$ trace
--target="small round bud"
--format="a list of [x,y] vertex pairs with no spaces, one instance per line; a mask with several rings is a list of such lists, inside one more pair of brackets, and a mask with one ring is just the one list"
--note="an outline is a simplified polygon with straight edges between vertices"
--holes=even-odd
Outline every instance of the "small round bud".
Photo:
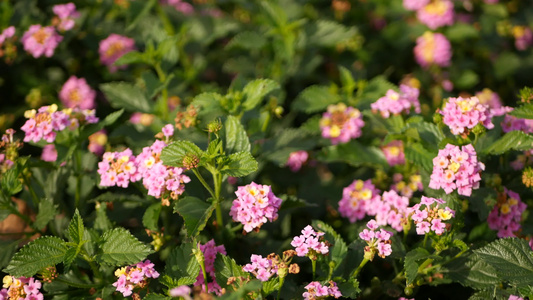
[[436,124],[441,124],[443,121],[442,115],[441,115],[438,110],[433,116],[433,122]]
[[183,157],[182,163],[183,167],[187,169],[188,170],[196,168],[199,164],[199,159],[196,155],[189,153]]
[[413,293],[413,288],[411,286],[407,286],[404,290],[404,293],[408,296],[412,295]]
[[478,123],[472,130],[473,133],[476,134],[480,134],[486,131],[486,129],[484,125],[480,123]]
[[282,115],[284,111],[283,107],[279,106],[277,106],[274,110],[274,115],[275,113],[276,117],[281,118]]
[[207,125],[207,131],[211,133],[217,133],[222,129],[222,125],[219,119],[218,119],[211,122]]
[[524,169],[522,177],[522,181],[526,187],[532,187],[533,185],[533,169],[530,167],[526,167],[528,168]]

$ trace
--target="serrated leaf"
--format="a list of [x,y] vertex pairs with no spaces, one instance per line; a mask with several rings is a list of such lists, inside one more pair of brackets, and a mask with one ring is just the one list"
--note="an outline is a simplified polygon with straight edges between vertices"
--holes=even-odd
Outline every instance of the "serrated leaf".
[[38,213],[35,220],[31,226],[36,229],[41,230],[46,227],[49,222],[54,219],[57,214],[57,205],[55,205],[51,199],[45,198],[39,202],[38,209]]
[[405,273],[406,279],[406,283],[409,284],[413,283],[416,278],[418,274],[419,263],[418,265],[417,261],[429,258],[430,255],[428,251],[422,248],[416,248],[407,253],[404,262]]
[[264,157],[280,166],[284,166],[286,163],[291,153],[296,151],[313,149],[317,143],[316,137],[310,136],[307,131],[302,129],[286,128],[264,143],[262,148]]
[[230,40],[226,46],[226,49],[237,48],[241,48],[247,50],[252,50],[259,49],[266,45],[267,41],[264,35],[251,31],[244,31],[239,33],[234,37]]
[[85,228],[81,217],[78,210],[76,208],[75,213],[70,222],[68,228],[68,236],[70,241],[78,245],[82,243],[84,235]]
[[510,150],[515,150],[524,151],[533,148],[533,136],[527,134],[522,131],[512,131],[507,133],[502,137],[494,142],[494,143],[483,150],[483,154],[489,154],[498,155]]
[[224,126],[226,142],[226,153],[230,154],[243,151],[249,152],[251,147],[247,133],[240,121],[237,117],[233,116],[228,116]]
[[71,265],[74,261],[78,255],[80,250],[80,247],[70,247],[72,248],[68,248],[65,254],[63,259],[63,263],[65,267],[65,270],[69,270]]
[[362,292],[361,291],[359,287],[359,283],[357,279],[353,278],[349,278],[347,281],[339,283],[338,285],[339,289],[344,297],[351,299],[357,299],[358,295]]
[[177,44],[178,42],[178,38],[179,37],[175,36],[174,37],[170,37],[165,39],[159,43],[157,50],[157,54],[162,57],[162,60],[172,66],[173,65],[178,61],[179,57],[179,49]]
[[148,56],[144,53],[142,53],[138,51],[132,51],[123,55],[116,60],[116,61],[112,64],[116,66],[120,66],[138,63],[144,63],[149,64],[150,60]]
[[19,242],[18,240],[13,241],[11,240],[5,240],[7,241],[0,240],[0,268],[3,268],[7,266],[11,260],[12,257],[16,250],[17,250]]
[[124,111],[124,109],[123,109],[116,111],[107,115],[104,119],[97,123],[93,124],[89,124],[83,127],[81,132],[80,135],[80,140],[85,140],[91,135],[102,129],[106,126],[108,126],[114,124],[122,115]]
[[414,143],[405,147],[404,150],[406,159],[423,168],[428,171],[431,171],[433,168],[433,159],[438,153],[433,153],[424,148],[420,143]]
[[248,152],[237,152],[239,153],[234,153],[228,156],[229,160],[227,164],[221,168],[220,172],[225,175],[236,177],[243,177],[250,174],[254,172],[258,169],[258,164],[254,157]]
[[96,206],[96,217],[94,221],[94,229],[102,231],[106,231],[112,229],[113,225],[109,219],[106,212],[107,211],[107,207],[105,203],[103,203]]
[[317,220],[313,220],[313,225],[317,230],[325,233],[324,238],[333,246],[330,246],[329,251],[328,260],[329,260],[335,263],[333,270],[334,271],[342,265],[342,263],[348,252],[348,248],[345,242],[339,234],[329,225],[324,222]]
[[19,178],[20,170],[20,165],[16,162],[15,166],[7,170],[0,178],[0,182],[1,186],[0,187],[6,198],[16,194],[22,190],[22,182]]
[[533,285],[533,252],[529,246],[528,242],[522,239],[514,238],[506,238],[497,240],[481,248],[473,251],[480,257],[480,259],[492,266],[496,271],[497,277],[517,285]]
[[279,289],[279,277],[275,276],[272,276],[269,281],[263,282],[262,283],[262,290],[264,295],[267,296]]
[[501,281],[498,277],[494,268],[482,260],[476,255],[470,255],[465,257],[461,257],[445,265],[445,269],[444,274],[446,275],[454,281],[466,286],[478,289],[489,289],[500,283]]
[[195,197],[186,196],[182,198],[175,204],[174,208],[174,212],[176,212],[182,216],[185,222],[185,226],[189,237],[194,237],[198,235],[205,227],[207,222],[212,214],[215,207],[214,203],[210,204]]
[[390,89],[398,91],[398,87],[390,82],[382,75],[373,78],[365,84],[361,86],[357,92],[358,100],[358,108],[361,110],[370,108],[370,104],[374,102],[385,94]]
[[60,238],[52,236],[46,236],[37,239],[31,242],[18,251],[13,257],[10,263],[3,271],[13,276],[18,277],[22,276],[31,277],[41,270],[49,266],[55,265],[63,261],[63,258],[67,250],[66,243]]
[[192,251],[194,247],[191,243],[184,243],[179,246],[174,248],[171,252],[166,261],[165,268],[165,274],[169,276],[174,279],[180,280],[182,278],[192,278],[193,280],[191,284],[195,282],[198,275],[201,269],[200,265],[194,255]]
[[163,148],[160,158],[166,166],[183,167],[183,158],[187,155],[191,154],[196,156],[200,159],[203,155],[203,151],[197,146],[193,143],[189,141],[183,140],[179,140]]
[[342,86],[343,89],[348,96],[352,95],[357,85],[354,79],[351,71],[350,71],[346,68],[342,66],[339,66],[339,73]]
[[335,145],[323,148],[319,154],[318,159],[325,162],[344,162],[354,166],[358,166],[368,164],[387,168],[388,164],[383,153],[379,148],[371,146],[366,146],[356,141],[353,140],[348,143]]
[[257,79],[250,82],[244,87],[243,92],[244,96],[244,100],[242,104],[243,109],[246,111],[250,110],[256,107],[266,95],[275,90],[279,89],[280,87],[279,83],[273,80],[269,79]]
[[309,87],[308,87],[301,92],[300,93],[292,104],[292,108],[295,110],[304,112],[308,114],[326,110],[329,105],[338,103],[342,99],[336,94],[331,92],[330,88],[325,86],[314,85]]
[[127,264],[133,264],[144,260],[152,251],[149,246],[141,242],[127,230],[123,228],[115,228],[115,229],[107,231],[103,234],[100,248],[100,252],[97,256],[99,261],[116,266],[119,266]]
[[445,137],[441,130],[435,124],[427,122],[412,122],[407,124],[406,129],[413,128],[417,130],[420,141],[422,143],[426,146],[437,150],[439,144]]
[[533,104],[529,103],[526,103],[514,109],[512,112],[508,113],[508,114],[513,116],[517,118],[526,119],[533,119]]
[[123,108],[129,111],[138,112],[151,113],[153,104],[149,100],[145,95],[145,93],[138,87],[130,83],[126,82],[112,82],[110,83],[101,84],[100,88],[105,95],[107,99],[114,108]]
[[198,95],[194,97],[191,103],[193,105],[201,108],[199,113],[211,112],[219,114],[223,114],[224,110],[221,103],[223,96],[217,93],[209,92],[207,93],[203,93]]
[[146,228],[153,231],[158,231],[159,229],[158,222],[162,206],[160,202],[151,205],[147,208],[143,216],[142,222],[145,227]]
[[249,273],[244,272],[241,266],[236,263],[235,260],[225,255],[218,254],[215,261],[216,279],[217,283],[223,288],[227,287],[228,278],[233,277],[237,278],[242,277],[247,278]]
[[357,33],[357,29],[354,27],[347,27],[341,24],[334,21],[328,20],[319,20],[314,23],[307,26],[307,30],[309,33],[309,43],[315,45],[326,47],[331,47],[335,46],[339,43],[345,41],[354,37]]

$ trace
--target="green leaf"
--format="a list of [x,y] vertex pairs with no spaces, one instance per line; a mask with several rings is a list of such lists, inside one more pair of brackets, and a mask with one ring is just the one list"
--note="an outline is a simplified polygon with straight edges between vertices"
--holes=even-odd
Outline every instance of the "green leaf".
[[149,100],[145,95],[145,93],[138,87],[130,83],[126,82],[113,82],[109,83],[101,84],[100,88],[105,95],[107,99],[113,107],[118,108],[123,108],[129,111],[136,112],[151,113],[153,104]]
[[527,134],[522,131],[511,131],[506,134],[491,145],[484,149],[483,152],[485,154],[489,154],[498,155],[510,150],[515,150],[524,151],[533,148],[533,136]]
[[18,247],[19,241],[17,240],[14,241],[10,240],[5,240],[7,241],[0,240],[0,268],[3,268],[7,266],[10,262],[14,253],[15,253]]
[[398,91],[398,87],[387,80],[382,74],[373,78],[369,81],[364,84],[361,84],[360,88],[357,92],[358,100],[358,108],[361,110],[368,108],[370,108],[370,104],[374,102],[381,97],[390,89]]
[[150,293],[149,293],[141,299],[146,300],[170,300],[175,298],[167,296],[161,294],[157,294],[152,292]]
[[7,170],[0,178],[0,182],[1,186],[0,187],[5,196],[8,198],[11,196],[16,194],[22,190],[22,180],[19,180],[19,175],[21,171],[20,165],[16,162],[15,166]]
[[210,204],[195,197],[186,196],[182,198],[175,204],[174,208],[174,212],[176,212],[182,216],[185,222],[185,226],[189,237],[194,237],[198,235],[205,227],[207,222],[212,214],[215,207],[214,203]]
[[192,105],[197,106],[201,108],[200,113],[204,113],[211,112],[219,114],[224,114],[224,109],[221,104],[223,96],[217,93],[208,92],[210,93],[203,93],[198,95],[193,98]]
[[492,266],[496,271],[497,277],[517,285],[533,285],[533,253],[526,240],[515,238],[506,238],[497,240],[481,248],[473,251],[480,257],[480,259]]
[[65,270],[69,270],[72,263],[75,260],[79,253],[81,248],[79,247],[70,247],[72,248],[68,248],[65,254],[63,259],[63,263],[65,267]]
[[280,85],[276,81],[269,79],[257,79],[250,82],[244,87],[243,92],[244,96],[244,101],[242,104],[243,109],[246,111],[250,110],[256,107],[266,95],[275,90],[279,89]]
[[84,233],[85,229],[82,218],[81,217],[78,210],[76,208],[74,216],[72,218],[68,227],[68,236],[70,241],[78,245],[80,245],[83,241]]
[[251,152],[237,152],[239,153],[234,153],[228,156],[229,160],[227,164],[219,170],[222,174],[231,176],[236,177],[243,177],[250,174],[254,172],[258,169],[258,163],[250,153]]
[[248,278],[248,273],[244,272],[241,266],[236,263],[235,260],[225,255],[218,254],[215,261],[216,279],[217,283],[223,288],[228,287],[227,282],[229,277],[233,277],[240,278],[238,277]]
[[[194,255],[192,250],[195,246],[190,243],[184,243],[179,246],[174,248],[171,252],[166,261],[165,266],[165,274],[169,276],[174,279],[181,280],[181,285],[189,285],[194,283],[201,269],[200,265]],[[183,279],[187,279],[185,283]]]
[[94,221],[94,229],[102,231],[106,231],[112,229],[113,225],[109,219],[106,212],[107,208],[106,203],[99,203],[96,207],[96,217]]
[[317,220],[313,220],[313,226],[319,230],[325,233],[324,237],[331,245],[329,251],[328,260],[334,262],[334,266],[333,271],[340,267],[348,252],[348,248],[345,242],[339,234],[329,225],[321,221]]
[[173,65],[177,62],[179,58],[178,37],[174,36],[175,37],[171,37],[167,38],[159,43],[157,50],[157,54],[162,58],[163,62],[165,62],[172,66]]
[[80,135],[80,140],[85,140],[91,135],[102,129],[106,126],[108,126],[114,124],[122,115],[124,111],[124,109],[123,109],[116,111],[107,115],[103,120],[95,124],[89,124],[83,127],[81,132]]
[[142,53],[138,51],[132,51],[123,55],[113,63],[116,66],[120,66],[138,63],[143,63],[150,64],[150,60],[148,56],[144,53]]
[[464,286],[471,287],[477,289],[490,289],[499,284],[501,281],[498,277],[494,268],[482,260],[476,255],[471,255],[467,256],[464,256],[452,261],[448,264],[445,265],[445,270],[442,272],[448,277]]
[[353,140],[347,143],[329,146],[330,147],[324,147],[318,156],[318,159],[327,162],[344,162],[354,166],[358,166],[366,164],[381,166],[387,168],[388,164],[383,153],[379,148],[371,146],[365,146],[358,142]]
[[520,68],[522,64],[522,60],[515,54],[511,52],[502,52],[493,64],[494,70],[494,74],[497,79],[502,79],[506,77],[511,75],[516,72],[516,70]]
[[303,129],[286,128],[278,133],[272,138],[267,140],[263,145],[263,155],[269,160],[280,166],[284,166],[286,163],[291,153],[300,150],[311,150],[316,146],[317,142],[316,137],[311,136],[307,131]]
[[67,250],[66,243],[60,238],[52,236],[46,236],[37,239],[31,242],[18,251],[13,257],[10,263],[3,271],[13,276],[18,277],[22,276],[31,277],[44,268],[55,265],[63,261],[63,258]]
[[139,22],[141,20],[149,13],[152,8],[157,2],[157,0],[147,0],[149,1],[145,1],[137,3],[136,2],[132,3],[132,9],[129,10],[135,13],[136,13],[133,18],[133,19],[128,25],[125,31],[129,31],[133,29]]
[[229,154],[244,151],[249,152],[251,147],[247,133],[240,121],[237,117],[233,116],[228,116],[224,126],[226,141],[226,152]]
[[193,143],[189,141],[179,140],[163,148],[162,152],[160,157],[164,164],[168,166],[183,167],[183,159],[187,154],[196,155],[199,159],[203,156],[203,151],[197,146]]
[[328,20],[317,20],[316,22],[308,25],[306,29],[309,33],[309,44],[314,45],[325,47],[334,47],[339,43],[353,38],[357,33],[356,27],[347,27],[341,24],[334,21]]
[[295,110],[304,112],[308,114],[326,110],[329,105],[338,103],[341,100],[339,96],[331,91],[329,87],[315,85],[308,87],[301,92],[300,93],[292,104],[292,108]]
[[358,295],[362,292],[361,291],[359,287],[359,283],[357,279],[353,278],[349,278],[347,281],[339,283],[338,285],[339,289],[344,297],[351,299],[357,299]]
[[230,40],[226,46],[226,49],[237,48],[241,48],[245,50],[254,50],[263,48],[267,44],[267,40],[265,36],[256,32],[250,31],[244,31],[239,33],[234,37]]
[[477,29],[473,26],[469,24],[460,22],[458,22],[453,25],[447,28],[446,35],[447,38],[452,42],[461,42],[467,39],[476,38],[479,36],[479,30]]
[[419,141],[425,146],[430,149],[434,149],[434,150],[438,149],[438,145],[445,137],[441,130],[435,124],[427,122],[412,122],[407,124],[406,129],[413,128],[417,130],[419,137]]
[[428,171],[431,171],[433,168],[433,159],[438,153],[433,153],[425,149],[420,143],[414,143],[405,147],[404,150],[406,159],[423,168]]
[[262,290],[264,295],[267,296],[274,292],[274,291],[279,290],[279,277],[275,276],[272,276],[268,281],[264,282],[262,282]]
[[54,219],[57,214],[57,208],[58,206],[54,204],[52,200],[48,198],[44,198],[39,202],[38,209],[38,213],[35,220],[32,225],[35,229],[41,230],[46,227],[47,224]]
[[116,266],[119,266],[127,264],[133,264],[143,260],[151,253],[153,252],[150,247],[141,242],[127,230],[123,228],[115,228],[104,233],[102,237],[100,248],[100,252],[97,256],[98,260],[102,262]]
[[418,272],[419,264],[416,262],[418,261],[429,258],[430,255],[428,251],[422,248],[416,248],[407,253],[404,262],[405,273],[407,285],[413,283],[417,276]]
[[529,103],[524,104],[516,108],[511,112],[508,114],[518,118],[527,119],[533,119],[533,104]]
[[350,96],[352,95],[357,85],[354,79],[351,71],[350,71],[346,68],[342,66],[339,66],[339,72],[340,78],[342,85],[342,87],[346,94]]
[[142,222],[145,227],[146,228],[153,231],[157,231],[159,230],[158,221],[162,206],[160,202],[151,205],[147,208],[143,216]]

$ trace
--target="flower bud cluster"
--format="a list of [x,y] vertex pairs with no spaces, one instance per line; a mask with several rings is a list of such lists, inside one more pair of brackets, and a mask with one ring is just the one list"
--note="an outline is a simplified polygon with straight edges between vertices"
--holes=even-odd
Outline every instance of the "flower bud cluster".
[[487,221],[490,229],[498,231],[497,234],[499,238],[512,237],[516,237],[518,232],[521,228],[520,222],[522,221],[522,215],[528,206],[525,203],[521,201],[519,194],[508,189],[504,188],[504,192],[500,194],[497,203],[489,214]]
[[111,284],[116,287],[116,291],[121,292],[125,298],[126,297],[130,296],[136,288],[142,289],[146,287],[148,283],[149,278],[158,278],[160,274],[154,269],[154,264],[149,261],[151,260],[146,260],[146,261],[137,263],[137,264],[124,267],[120,268],[115,271],[115,276],[119,278],[115,283]]
[[374,205],[370,206],[368,213],[370,215],[375,215],[376,222],[379,226],[390,225],[394,229],[398,231],[403,231],[403,223],[405,219],[407,212],[407,208],[409,204],[409,199],[406,197],[398,195],[396,191],[392,190],[384,193],[381,197],[381,201],[376,201]]
[[348,187],[343,188],[343,196],[339,203],[339,212],[342,217],[348,218],[351,223],[353,223],[364,218],[368,213],[372,206],[380,200],[380,192],[371,182],[371,180],[361,181],[363,180],[354,180]]
[[251,263],[247,264],[243,267],[243,271],[251,273],[258,279],[262,281],[267,281],[275,274],[282,278],[286,276],[289,273],[299,273],[299,266],[296,264],[290,264],[292,257],[297,253],[293,250],[288,250],[283,253],[283,259],[278,255],[273,253],[264,258],[260,255],[251,254]]
[[365,228],[359,235],[360,238],[367,242],[367,246],[365,248],[365,258],[372,261],[376,253],[381,257],[384,258],[392,253],[391,241],[390,240],[392,233],[383,229],[377,230],[379,226],[375,220],[370,220],[367,224],[367,229]]
[[57,133],[67,128],[72,129],[79,127],[80,122],[93,123],[97,123],[99,118],[95,117],[95,111],[93,110],[68,109],[58,110],[58,106],[54,104],[48,106],[44,106],[37,110],[29,110],[25,112],[24,116],[28,119],[20,129],[25,132],[24,142],[32,141],[34,142],[38,142],[43,139],[49,143],[51,143],[55,140]]
[[43,300],[44,297],[40,290],[42,286],[41,282],[33,278],[17,277],[6,275],[3,279],[3,287],[0,291],[0,299],[4,300],[16,300],[20,299],[35,300]]
[[339,298],[343,296],[334,281],[329,281],[329,286],[323,285],[320,282],[314,281],[305,286],[306,291],[302,295],[305,300],[309,300],[326,299],[329,297]]
[[438,206],[445,203],[442,199],[438,199],[429,197],[422,196],[420,203],[414,205],[413,207],[409,208],[409,214],[416,225],[416,231],[418,235],[423,235],[432,231],[439,236],[444,233],[446,229],[446,224],[442,221],[447,221],[455,216],[455,212],[448,207],[441,208]]
[[295,249],[297,256],[307,256],[316,261],[317,254],[327,254],[329,251],[329,247],[327,243],[320,241],[324,238],[320,238],[325,234],[322,232],[318,232],[313,230],[312,226],[308,225],[300,232],[303,233],[299,236],[295,236],[292,241],[291,244]]
[[433,171],[430,178],[429,188],[438,189],[443,188],[447,195],[456,189],[459,195],[470,196],[473,189],[477,189],[481,180],[480,172],[485,168],[483,163],[477,161],[477,156],[474,147],[470,144],[460,147],[448,143],[444,149],[439,150],[438,156],[433,159]]
[[234,221],[242,223],[244,226],[244,232],[250,232],[253,230],[259,230],[262,225],[268,221],[272,222],[277,219],[278,215],[277,212],[281,205],[282,200],[274,195],[270,186],[257,184],[253,182],[245,186],[239,186],[237,191],[234,193],[238,196],[233,202],[230,213]]
[[488,129],[492,129],[494,125],[491,120],[492,116],[491,111],[487,105],[481,104],[477,97],[464,98],[460,97],[456,98],[450,97],[440,112],[443,117],[443,123],[450,127],[451,132],[455,135],[467,135],[479,124]]
[[194,286],[201,286],[203,291],[209,293],[213,292],[218,295],[222,294],[221,293],[221,288],[218,284],[215,279],[215,269],[214,265],[217,253],[222,253],[220,254],[226,255],[226,251],[224,245],[216,246],[214,239],[213,239],[204,244],[205,245],[199,244],[200,250],[203,254],[203,256],[206,272],[212,280],[211,282],[208,282],[208,291],[205,291],[205,280],[202,271],[200,271],[194,284]]
[[357,109],[352,107],[347,107],[343,102],[335,105],[329,105],[326,112],[324,113],[320,122],[320,128],[322,133],[322,137],[330,139],[332,144],[345,143],[353,139],[360,137],[362,133],[361,129],[365,124],[362,118],[361,112]]
[[408,114],[412,107],[416,113],[420,113],[420,104],[418,99],[419,93],[419,89],[401,83],[400,88],[400,92],[397,92],[391,89],[387,91],[386,95],[380,98],[375,102],[371,104],[371,108],[373,112],[379,111],[383,118],[387,118],[391,115],[398,115],[403,112]]

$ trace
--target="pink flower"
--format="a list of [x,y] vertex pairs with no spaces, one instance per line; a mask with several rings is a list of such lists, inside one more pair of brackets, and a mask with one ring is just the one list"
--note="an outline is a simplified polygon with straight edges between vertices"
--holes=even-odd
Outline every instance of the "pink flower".
[[29,29],[24,34],[21,40],[24,46],[24,48],[28,53],[32,54],[35,59],[43,55],[50,58],[53,54],[55,49],[62,40],[64,38],[56,32],[55,28],[51,26],[43,27],[40,25],[31,25]]
[[417,235],[423,235],[431,231],[438,235],[443,234],[446,229],[446,224],[442,221],[447,221],[455,216],[455,212],[448,207],[443,205],[445,203],[442,199],[438,199],[422,196],[421,202],[408,209],[410,215],[416,226]]
[[162,129],[162,132],[164,136],[168,138],[172,136],[174,133],[174,126],[170,124],[166,124]]
[[420,22],[426,25],[433,30],[445,25],[453,25],[454,21],[454,6],[452,2],[448,0],[433,0],[423,7],[417,10],[417,17]]
[[387,118],[391,115],[398,115],[402,113],[408,114],[412,108],[416,113],[420,113],[420,106],[418,98],[419,94],[419,89],[402,84],[400,87],[400,91],[399,93],[391,89],[388,90],[385,96],[380,98],[375,102],[371,104],[372,111],[375,112],[379,111],[382,117]]
[[55,144],[48,144],[43,147],[42,155],[41,156],[41,160],[49,162],[53,162],[57,160],[58,153],[54,145]]
[[96,96],[96,92],[91,89],[84,78],[78,78],[72,75],[65,83],[62,88],[59,94],[59,98],[64,106],[70,108],[76,107],[82,109],[93,109],[95,105],[94,101]]
[[329,280],[329,286],[322,286],[318,281],[314,281],[305,286],[306,291],[301,295],[305,298],[303,299],[307,300],[324,299],[328,297],[340,298],[342,295],[335,282]]
[[102,129],[102,130],[96,132],[88,137],[89,141],[88,150],[94,154],[99,156],[103,154],[105,149],[105,145],[107,144],[107,136],[106,131]]
[[515,47],[519,50],[525,50],[530,46],[533,44],[533,33],[529,27],[523,26],[514,26],[512,29],[512,33],[515,39]]
[[339,203],[339,212],[342,217],[346,217],[352,223],[362,219],[367,215],[376,215],[376,205],[380,200],[379,190],[372,184],[371,180],[361,181],[363,180],[355,180],[348,186],[343,189],[343,196]]
[[524,298],[514,295],[510,295],[508,299],[509,300],[524,300]]
[[[270,186],[257,184],[253,182],[248,185],[238,187],[238,190],[234,193],[238,196],[233,202],[230,213],[234,221],[242,223],[244,226],[244,231],[249,232],[253,230],[259,230],[264,223],[268,221],[272,222],[277,219],[278,215],[277,212],[281,204],[282,200],[274,195]],[[247,214],[242,214],[243,210],[247,212]]]
[[147,286],[147,282],[149,278],[159,278],[159,273],[153,268],[154,264],[147,260],[146,261],[137,263],[137,264],[124,267],[120,268],[115,271],[115,276],[118,277],[117,281],[112,284],[118,292],[122,293],[124,297],[128,297],[133,293],[133,289],[138,288],[144,288]]
[[10,38],[14,36],[15,32],[15,28],[14,26],[10,26],[6,28],[5,28],[0,35],[0,47],[4,42],[5,40]]
[[62,31],[66,31],[71,29],[74,27],[76,18],[79,18],[80,14],[76,10],[75,4],[71,2],[71,3],[62,4],[53,6],[53,11],[56,15],[59,20],[57,26],[58,30]]
[[384,146],[381,148],[385,156],[385,158],[390,166],[400,165],[405,163],[405,158],[403,142],[400,140],[395,140]]
[[329,105],[326,112],[324,113],[320,122],[320,127],[323,137],[330,139],[332,144],[346,143],[352,139],[360,137],[362,133],[361,129],[365,124],[362,118],[362,115],[358,109],[351,107],[347,107],[343,102],[335,105]]
[[113,65],[115,61],[125,54],[134,50],[135,48],[135,41],[130,38],[116,34],[111,34],[105,39],[100,42],[99,47],[100,60],[102,64],[106,65],[112,73],[121,68],[125,68],[125,66],[118,67]]
[[392,253],[391,243],[390,238],[392,237],[392,233],[388,231],[381,229],[377,232],[378,226],[375,220],[372,220],[367,223],[367,229],[364,229],[359,235],[360,238],[367,242],[367,246],[365,248],[365,258],[368,257],[372,261],[376,253],[381,257],[384,258]]
[[200,244],[200,249],[203,253],[205,261],[204,261],[207,275],[212,279],[212,282],[208,282],[208,291],[205,291],[205,280],[202,271],[200,271],[194,284],[194,286],[201,286],[203,291],[209,293],[213,292],[217,295],[221,295],[221,288],[216,281],[215,270],[214,265],[217,253],[222,253],[220,254],[226,255],[225,247],[222,245],[216,246],[214,238],[203,245]]
[[169,295],[172,297],[182,297],[186,300],[192,300],[192,299],[190,295],[192,290],[191,288],[185,285],[181,285],[181,286],[176,287],[169,290]]
[[522,216],[527,207],[525,203],[521,201],[519,194],[505,188],[504,187],[504,192],[498,199],[503,199],[497,203],[489,214],[487,221],[490,229],[498,231],[497,235],[501,238],[510,237],[515,237],[517,232],[520,230],[522,220]]
[[477,97],[464,98],[460,97],[456,98],[451,97],[444,105],[443,109],[438,112],[443,116],[443,123],[450,127],[451,132],[455,135],[461,134],[466,135],[477,125],[480,124],[488,129],[492,129],[494,125],[491,120],[492,116],[491,111],[487,105],[482,105]]
[[416,41],[416,45],[414,49],[415,58],[418,64],[424,68],[428,68],[432,65],[436,65],[441,67],[445,67],[449,66],[452,54],[451,44],[450,43],[445,36],[439,33],[434,33],[427,31],[422,36],[418,37]]
[[319,240],[319,237],[325,234],[321,232],[315,232],[313,228],[309,224],[301,231],[302,235],[294,237],[291,243],[296,250],[298,256],[307,256],[314,257],[318,254],[326,254],[329,252],[329,248],[325,242]]
[[427,5],[430,1],[431,0],[403,0],[403,5],[405,9],[415,11],[422,8]]
[[375,212],[377,224],[381,226],[389,224],[393,228],[398,231],[403,231],[403,226],[402,221],[405,217],[409,203],[409,198],[398,195],[395,191],[391,190],[393,191],[384,192],[381,198],[381,201],[377,201],[373,206],[376,208]]
[[292,172],[298,172],[301,168],[303,164],[307,161],[309,156],[307,152],[302,150],[298,151],[297,151],[290,153],[288,160],[286,164],[290,168]]
[[161,4],[173,6],[176,10],[186,15],[190,15],[194,13],[194,7],[190,4],[181,0],[160,0]]

